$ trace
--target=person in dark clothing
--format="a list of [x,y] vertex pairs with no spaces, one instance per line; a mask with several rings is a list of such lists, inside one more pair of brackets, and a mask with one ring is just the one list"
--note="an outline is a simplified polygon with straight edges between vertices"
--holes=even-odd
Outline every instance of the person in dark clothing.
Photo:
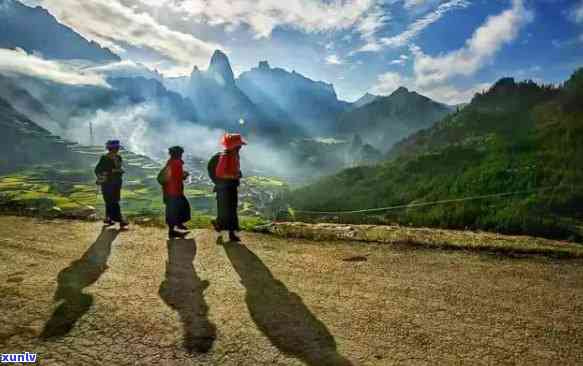
[[121,147],[119,140],[111,140],[106,143],[107,154],[101,157],[94,171],[97,178],[97,184],[101,186],[102,193],[106,208],[106,216],[103,223],[107,226],[112,226],[116,222],[120,224],[120,229],[127,229],[128,225],[127,221],[123,219],[120,206],[121,192],[123,180],[122,177],[124,173],[122,166],[122,157],[118,154]]
[[190,174],[183,169],[184,163],[182,159],[184,151],[181,146],[176,146],[169,149],[170,158],[167,163],[165,170],[166,174],[165,182],[163,187],[164,195],[164,202],[166,206],[166,222],[169,228],[169,239],[180,238],[184,238],[188,233],[188,229],[184,224],[191,220],[191,208],[189,203],[184,194],[184,181]]
[[212,221],[213,226],[218,233],[224,230],[229,231],[229,240],[232,242],[240,242],[240,238],[235,233],[240,230],[237,211],[238,205],[238,189],[242,175],[240,168],[240,160],[239,156],[242,146],[246,145],[240,134],[225,134],[222,139],[221,143],[224,147],[224,151],[213,156],[209,162],[208,168],[211,179],[215,185],[214,191],[216,192],[217,202],[217,219]]

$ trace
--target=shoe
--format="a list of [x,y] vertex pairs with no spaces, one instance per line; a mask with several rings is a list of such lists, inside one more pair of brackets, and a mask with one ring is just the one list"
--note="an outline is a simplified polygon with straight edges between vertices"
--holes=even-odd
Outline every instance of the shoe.
[[241,239],[234,233],[229,233],[229,241],[232,242],[237,242],[235,243],[241,242]]
[[215,231],[219,233],[221,232],[221,230],[216,220],[211,220],[211,223]]
[[113,226],[115,223],[110,219],[104,219],[103,222],[104,226],[107,227]]
[[128,230],[129,226],[129,223],[127,221],[123,221],[119,223],[120,227],[120,230]]
[[187,235],[187,233],[183,233],[175,231],[170,231],[169,234],[169,239],[184,239]]
[[176,229],[177,228],[184,231],[189,231],[189,229],[183,224],[179,224],[181,225],[176,225]]

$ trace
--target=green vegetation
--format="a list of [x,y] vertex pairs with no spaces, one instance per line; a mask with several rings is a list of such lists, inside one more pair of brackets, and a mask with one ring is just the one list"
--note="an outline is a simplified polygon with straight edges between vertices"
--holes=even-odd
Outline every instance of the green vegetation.
[[296,210],[322,211],[336,211],[366,209],[510,192],[525,192],[511,196],[397,210],[373,215],[303,215],[299,211],[295,217],[304,220],[341,220],[354,223],[367,222],[397,223],[416,226],[481,229],[507,233],[527,234],[562,238],[581,239],[583,212],[583,128],[583,68],[561,87],[539,86],[532,82],[515,83],[513,79],[502,79],[487,92],[475,96],[471,104],[459,112],[450,115],[433,127],[419,132],[400,142],[389,154],[389,160],[375,167],[361,167],[347,170],[295,191],[287,199]]
[[[37,166],[0,176],[0,211],[8,213],[47,216],[51,217],[94,218],[100,217],[104,211],[104,206],[99,189],[95,184],[91,169],[71,169],[67,166],[57,163]],[[165,207],[162,200],[161,188],[155,180],[139,170],[134,170],[128,175],[122,191],[122,210],[133,221],[160,226],[164,225],[164,217]],[[265,223],[258,210],[265,206],[270,192],[285,188],[285,183],[274,178],[258,177],[248,177],[241,188],[242,198],[241,216],[240,221],[243,229],[248,230]],[[185,192],[191,203],[193,210],[193,218],[190,224],[192,228],[210,227],[210,220],[214,217],[216,204],[212,188],[208,185],[199,184],[186,187]]]

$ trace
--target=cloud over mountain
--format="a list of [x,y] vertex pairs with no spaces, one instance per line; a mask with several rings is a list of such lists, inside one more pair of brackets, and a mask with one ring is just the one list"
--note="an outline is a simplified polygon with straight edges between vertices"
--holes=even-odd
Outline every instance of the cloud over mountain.
[[0,49],[0,73],[10,75],[19,75],[30,76],[55,82],[62,84],[75,85],[88,85],[104,87],[108,87],[107,83],[101,75],[91,72],[82,72],[77,68],[62,62],[46,60],[29,54],[21,50],[16,50]]
[[62,22],[70,26],[87,38],[98,42],[123,55],[128,47],[140,48],[155,54],[161,58],[182,66],[184,70],[188,70],[195,64],[207,60],[215,49],[223,47],[212,42],[204,41],[192,35],[175,30],[159,23],[150,14],[137,12],[130,6],[126,6],[124,2],[105,0],[42,0],[41,5],[48,7],[53,14]]
[[418,47],[411,47],[415,58],[414,70],[417,83],[424,86],[445,81],[454,76],[459,75],[468,76],[473,74],[491,60],[494,55],[506,44],[514,40],[522,27],[533,19],[533,14],[526,9],[522,0],[513,0],[513,7],[500,14],[488,18],[484,24],[480,26],[466,42],[464,47],[436,57],[428,56]]

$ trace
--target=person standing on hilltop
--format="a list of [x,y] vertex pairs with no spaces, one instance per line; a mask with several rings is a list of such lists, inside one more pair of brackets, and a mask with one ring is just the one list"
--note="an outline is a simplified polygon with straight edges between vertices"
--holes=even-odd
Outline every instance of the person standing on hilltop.
[[217,197],[217,219],[212,221],[213,228],[219,233],[224,230],[229,231],[229,240],[232,242],[240,242],[240,238],[235,233],[240,230],[237,211],[238,203],[238,189],[242,175],[240,168],[240,150],[246,143],[240,134],[232,134],[226,133],[222,138],[221,143],[224,148],[223,152],[215,154],[209,162],[208,167],[209,176],[215,185],[215,190]]
[[107,154],[101,157],[94,171],[97,178],[97,184],[101,186],[102,193],[106,208],[106,216],[103,223],[107,226],[112,226],[116,222],[120,224],[120,229],[127,229],[128,225],[127,221],[123,219],[120,206],[121,194],[122,185],[123,181],[122,177],[124,173],[122,166],[122,158],[119,154],[121,147],[119,140],[111,140],[106,143]]
[[189,173],[185,171],[183,167],[184,163],[182,157],[184,153],[184,149],[179,146],[174,146],[169,149],[170,158],[166,164],[165,173],[165,177],[163,186],[164,202],[166,206],[166,222],[169,228],[169,239],[179,238],[183,238],[188,234],[188,230],[185,225],[191,218],[191,208],[189,203],[184,194],[184,180],[188,178]]

